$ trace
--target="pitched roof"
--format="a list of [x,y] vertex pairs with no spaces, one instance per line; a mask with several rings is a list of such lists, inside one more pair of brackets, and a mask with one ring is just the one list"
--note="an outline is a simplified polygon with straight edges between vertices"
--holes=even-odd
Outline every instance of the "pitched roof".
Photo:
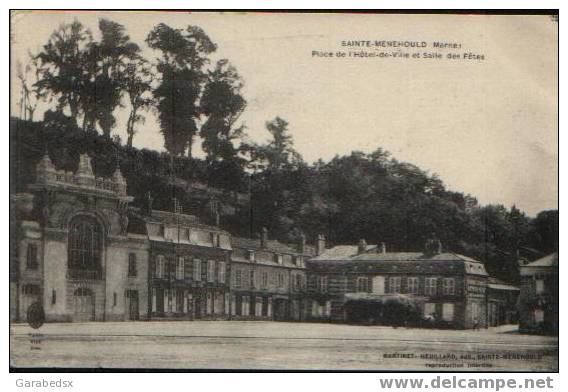
[[558,259],[559,255],[557,251],[534,261],[522,267],[557,267],[558,265]]
[[[251,250],[260,250],[277,253],[299,255],[300,253],[298,247],[292,244],[287,244],[280,242],[276,240],[268,240],[265,246],[261,246],[261,241],[257,237],[257,239],[238,237],[232,237],[232,243],[233,247],[250,249]],[[304,255],[310,255],[314,253],[313,247],[306,246]]]
[[488,280],[488,287],[492,289],[498,290],[519,291],[518,287],[511,284],[503,281],[494,277],[489,277]]
[[[311,259],[316,261],[320,260],[331,261],[336,261],[349,259],[358,255],[358,246],[348,245],[339,245],[332,248],[325,249],[325,250],[322,254]],[[378,246],[375,245],[367,245],[367,251],[374,249]]]
[[486,276],[488,275],[483,264],[476,260],[466,256],[449,252],[445,252],[438,254],[426,254],[422,252],[388,252],[384,253],[375,251],[376,246],[372,245],[368,246],[366,252],[361,254],[357,254],[357,246],[351,246],[341,245],[326,250],[320,255],[307,261],[313,266],[319,265],[328,267],[331,265],[349,265],[349,267],[358,270],[364,269],[366,271],[392,273],[427,272],[435,273],[461,270],[466,273]]

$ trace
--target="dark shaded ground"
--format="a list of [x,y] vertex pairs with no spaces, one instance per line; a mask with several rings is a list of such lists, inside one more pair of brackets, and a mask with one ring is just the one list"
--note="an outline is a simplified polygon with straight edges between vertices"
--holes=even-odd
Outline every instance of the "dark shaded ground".
[[558,339],[553,337],[522,335],[515,332],[516,325],[477,331],[430,330],[420,329],[304,323],[213,321],[194,322],[145,322],[48,324],[35,331],[26,325],[16,325],[11,328],[10,351],[11,365],[18,367],[86,367],[220,369],[385,370],[450,370],[462,371],[485,370],[550,371],[558,369]]

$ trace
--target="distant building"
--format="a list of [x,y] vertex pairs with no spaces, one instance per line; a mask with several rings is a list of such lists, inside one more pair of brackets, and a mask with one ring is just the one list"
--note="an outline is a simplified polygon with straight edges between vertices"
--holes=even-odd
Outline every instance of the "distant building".
[[[269,239],[266,228],[257,239],[235,238],[217,226],[202,224],[195,215],[184,214],[175,204],[172,212],[153,210],[150,197],[145,208],[131,207],[132,197],[127,195],[126,182],[118,167],[111,178],[95,178],[88,155],[81,155],[77,171],[73,173],[56,170],[47,153],[36,166],[36,181],[29,186],[29,192],[10,195],[10,321],[25,322],[32,303],[41,305],[48,321],[167,320],[222,319],[359,322],[391,324],[413,323],[454,328],[478,328],[512,322],[517,318],[512,305],[516,302],[517,288],[489,277],[482,263],[468,257],[443,251],[439,240],[428,241],[423,252],[387,252],[385,245],[369,245],[363,240],[356,246],[336,246],[326,250],[325,236],[319,235],[314,247],[307,245],[303,236],[293,245]],[[521,267],[523,279],[522,301],[524,312],[521,318],[523,328],[557,328],[558,292],[553,290],[557,277],[557,254]],[[212,222],[218,223],[218,209],[212,207]]]
[[[178,213],[151,210],[143,212],[131,211],[132,219],[131,230],[144,235],[148,243],[148,285],[149,299],[148,318],[154,319],[167,318],[182,319],[227,318],[229,314],[229,283],[231,242],[229,234],[216,227],[199,224],[194,216]],[[135,259],[129,261],[129,265],[138,263]]]
[[309,247],[302,238],[297,246],[282,243],[268,238],[268,231],[263,229],[259,239],[252,239],[232,237],[231,275],[231,295],[233,306],[231,313],[232,318],[246,319],[291,320],[299,321],[305,319],[306,305],[305,299],[306,283],[306,276],[305,261],[314,254],[313,248]]
[[519,327],[521,332],[536,333],[547,333],[558,334],[558,325],[559,277],[558,252],[555,252],[532,262],[523,262],[520,266],[521,283],[519,301]]
[[[466,256],[443,251],[440,242],[434,240],[427,242],[424,252],[387,252],[385,245],[368,245],[362,239],[357,246],[336,246],[307,261],[308,279],[309,319],[314,320],[381,323],[392,324],[411,322],[419,324],[426,323],[457,328],[468,328],[487,327],[489,323],[487,313],[489,277],[482,263]],[[503,288],[495,287],[497,291]]]
[[488,327],[497,326],[505,324],[514,324],[518,323],[518,318],[517,303],[519,295],[519,288],[506,282],[490,276],[487,283],[487,311]]

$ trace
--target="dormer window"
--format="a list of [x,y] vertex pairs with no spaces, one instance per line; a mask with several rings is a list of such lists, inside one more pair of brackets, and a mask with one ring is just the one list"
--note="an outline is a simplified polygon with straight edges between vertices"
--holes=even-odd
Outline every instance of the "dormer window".
[[247,254],[247,260],[253,262],[255,261],[255,255],[254,251],[250,250],[249,250]]
[[294,265],[298,266],[302,266],[303,262],[303,260],[302,256],[293,256],[293,261]]
[[280,254],[275,253],[273,256],[274,260],[278,265],[282,265],[283,263],[283,256]]
[[215,233],[210,233],[212,245],[214,247],[219,247],[219,234]]
[[169,241],[173,241],[176,239],[175,236],[175,229],[171,227],[165,227],[164,230],[164,236],[165,240]]

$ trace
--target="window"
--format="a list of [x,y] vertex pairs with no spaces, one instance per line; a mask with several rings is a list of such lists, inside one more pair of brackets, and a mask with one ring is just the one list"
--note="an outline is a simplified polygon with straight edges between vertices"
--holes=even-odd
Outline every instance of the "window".
[[236,269],[235,272],[235,286],[236,288],[240,288],[242,284],[242,280],[241,271],[240,269]]
[[437,278],[426,278],[425,281],[425,295],[436,295],[437,291],[436,287],[437,283]]
[[218,262],[218,281],[221,283],[225,283],[225,279],[226,269],[225,262]]
[[212,246],[215,247],[219,247],[220,242],[219,241],[219,234],[215,233],[211,233],[211,238]]
[[314,300],[313,302],[312,300],[312,316],[315,317],[319,317],[320,313],[320,306],[318,302]]
[[27,295],[36,296],[41,295],[41,291],[39,285],[33,284],[25,284],[22,286],[22,290],[23,294]]
[[264,271],[263,270],[262,276],[262,280],[261,285],[262,283],[262,288],[267,288],[268,284],[268,272]]
[[368,292],[369,290],[369,279],[366,277],[358,277],[357,280],[357,292]]
[[442,309],[442,317],[444,321],[453,321],[454,317],[454,304],[452,303],[444,303]]
[[250,261],[254,262],[255,260],[255,255],[254,251],[248,251],[247,255],[247,259]]
[[184,291],[179,289],[177,290],[176,291],[176,311],[180,313],[184,313]]
[[454,295],[455,293],[455,282],[454,278],[444,278],[443,283],[443,291],[444,295]]
[[38,262],[37,257],[38,249],[36,244],[33,244],[29,243],[27,249],[27,263],[26,265],[28,270],[34,270],[38,268]]
[[73,218],[69,226],[69,248],[68,265],[70,269],[96,270],[100,270],[103,235],[102,227],[94,217],[81,215]]
[[261,297],[256,297],[255,300],[255,316],[259,317],[262,316],[262,312],[263,298]]
[[408,293],[413,294],[418,294],[418,278],[416,277],[408,277],[407,280]]
[[320,276],[318,279],[318,288],[320,292],[327,292],[328,288],[328,281],[327,276]]
[[540,323],[544,322],[544,311],[541,309],[535,309],[534,312],[534,319],[536,323]]
[[113,294],[113,306],[116,306],[117,304],[117,294],[115,291]]
[[545,291],[545,287],[544,280],[542,279],[538,279],[536,280],[535,281],[535,290],[537,294],[541,294]]
[[424,316],[427,317],[435,317],[436,313],[436,304],[434,303],[425,303],[424,306]]
[[131,277],[136,277],[137,275],[137,265],[136,254],[134,253],[129,253],[128,258],[128,276]]
[[165,263],[164,256],[159,254],[156,258],[155,269],[155,277],[157,278],[161,278],[165,277]]
[[171,227],[165,227],[164,234],[164,238],[168,241],[172,241],[177,240],[175,230],[176,232],[175,228]]
[[280,272],[278,274],[278,287],[284,287],[284,273]]
[[202,280],[201,279],[201,261],[198,259],[194,259],[193,262],[193,280],[198,281]]
[[479,322],[481,312],[481,308],[479,303],[477,302],[472,302],[471,305],[471,318],[473,323],[475,323]]
[[400,293],[401,291],[401,281],[402,281],[401,277],[390,277],[389,279],[389,283],[390,293]]
[[211,260],[208,260],[207,263],[207,281],[210,282],[214,282],[215,280],[215,261]]
[[230,315],[230,295],[229,293],[225,293],[224,298],[224,314],[228,315],[229,313]]
[[54,305],[56,304],[56,291],[54,288],[52,291],[51,302],[51,304]]
[[184,278],[184,269],[185,271],[184,264],[184,258],[182,257],[178,257],[176,268],[176,279],[179,280],[183,280]]
[[296,274],[295,279],[295,283],[296,289],[297,291],[301,290],[302,282],[302,276],[300,274]]

